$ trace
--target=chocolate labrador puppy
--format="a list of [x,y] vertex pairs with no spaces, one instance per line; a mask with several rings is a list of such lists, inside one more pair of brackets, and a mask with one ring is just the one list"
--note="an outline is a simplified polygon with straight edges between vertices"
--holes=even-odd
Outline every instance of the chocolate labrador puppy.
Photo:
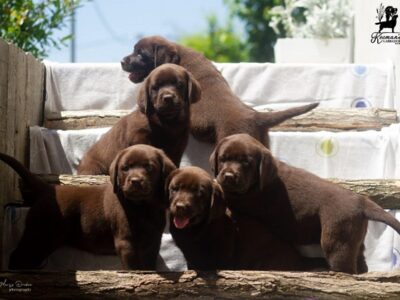
[[326,260],[302,258],[290,244],[280,240],[271,235],[263,224],[252,218],[240,215],[233,217],[227,208],[220,185],[205,171],[196,167],[186,167],[172,172],[168,178],[166,187],[168,191],[170,204],[170,231],[177,245],[182,251],[187,261],[189,269],[207,270],[226,269],[271,270],[303,270],[326,266]]
[[208,175],[208,173],[197,167],[187,167],[177,170],[171,173],[167,180],[166,187],[169,193],[170,211],[170,232],[177,245],[182,251],[186,259],[189,269],[207,270],[224,269],[229,269],[232,263],[234,247],[234,228],[229,218],[225,213],[226,207],[220,185]]
[[190,105],[198,101],[201,96],[200,86],[190,73],[183,68],[173,64],[165,64],[153,70],[141,87],[138,100],[139,109],[122,118],[96,143],[92,146],[82,159],[76,173],[90,175],[107,174],[111,163],[118,151],[135,144],[149,144],[164,151],[169,158],[178,166],[188,141],[190,126]]
[[25,231],[17,247],[12,253],[9,264],[9,269],[29,269],[40,268],[42,261],[57,248],[63,245],[68,245],[99,254],[118,254],[125,269],[142,269],[155,270],[157,257],[165,224],[165,213],[167,208],[164,197],[164,180],[176,167],[162,151],[147,145],[136,145],[120,151],[110,167],[111,184],[85,187],[56,185],[47,184],[30,172],[14,158],[0,153],[0,159],[13,168],[21,177],[25,188],[29,190],[29,194],[23,194],[25,198],[25,203],[32,205],[27,215]]
[[201,54],[191,49],[169,41],[159,36],[144,37],[136,43],[132,54],[127,56],[121,61],[122,69],[129,73],[129,79],[135,83],[142,82],[155,67],[167,63],[171,63],[183,66],[198,80],[202,89],[202,100],[191,106],[191,131],[195,138],[210,143],[214,143],[229,135],[237,133],[247,133],[260,141],[269,147],[268,128],[276,125],[292,117],[303,114],[316,107],[318,103],[293,108],[281,111],[269,112],[258,112],[241,102],[239,98],[234,95],[227,82],[213,64]]
[[264,222],[273,233],[286,240],[300,245],[320,243],[331,270],[352,273],[360,273],[368,271],[363,252],[364,248],[363,244],[367,228],[368,220],[380,221],[390,226],[400,233],[400,223],[392,216],[371,200],[314,175],[304,170],[290,166],[273,158],[269,150],[258,141],[246,134],[237,134],[223,139],[217,146],[210,159],[218,182],[222,185],[229,207],[236,213],[246,214]]

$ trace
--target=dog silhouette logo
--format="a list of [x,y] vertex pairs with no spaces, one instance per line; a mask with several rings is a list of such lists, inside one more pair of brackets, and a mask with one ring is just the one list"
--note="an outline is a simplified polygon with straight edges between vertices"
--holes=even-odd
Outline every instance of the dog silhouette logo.
[[[394,6],[389,6],[385,7],[381,4],[379,8],[375,11],[377,11],[377,19],[380,21],[375,23],[375,25],[379,25],[379,31],[380,33],[383,29],[388,28],[392,30],[392,33],[394,33],[394,28],[396,27],[397,23],[398,14],[397,13],[398,9],[393,7]],[[384,21],[383,17],[385,17]]]
[[371,38],[371,42],[379,44],[384,43],[391,43],[400,44],[400,33],[394,31],[397,25],[398,13],[398,9],[390,5],[386,6],[386,7],[381,3],[379,7],[376,10],[377,15],[376,18],[378,21],[373,23],[378,26],[377,31],[372,33]]

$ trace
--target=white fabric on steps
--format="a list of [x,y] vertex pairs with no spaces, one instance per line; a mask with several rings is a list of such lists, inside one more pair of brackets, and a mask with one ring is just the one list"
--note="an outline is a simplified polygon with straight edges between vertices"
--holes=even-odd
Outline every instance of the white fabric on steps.
[[[341,107],[366,106],[385,108],[398,108],[399,104],[394,101],[395,83],[393,64],[371,64],[365,65],[343,64],[317,64],[313,65],[257,63],[217,63],[216,66],[227,80],[235,94],[247,104],[258,109],[265,107],[285,107],[314,102],[321,102],[320,107]],[[47,82],[46,88],[48,97],[46,104],[46,116],[59,115],[60,111],[72,110],[106,110],[133,109],[136,103],[136,97],[140,84],[133,84],[127,78],[127,73],[123,72],[119,64],[111,63],[71,64],[46,62]]]

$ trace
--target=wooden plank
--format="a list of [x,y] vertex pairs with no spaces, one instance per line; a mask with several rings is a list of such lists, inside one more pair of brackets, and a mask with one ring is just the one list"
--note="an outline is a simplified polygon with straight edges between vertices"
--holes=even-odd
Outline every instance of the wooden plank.
[[8,139],[6,152],[11,154],[28,166],[28,155],[29,150],[28,139],[29,126],[36,125],[42,125],[42,120],[44,105],[43,93],[44,85],[44,67],[43,63],[37,60],[30,54],[25,53],[14,45],[10,45],[9,50],[10,55],[9,60],[8,93],[8,108],[7,112],[8,116],[7,131]]
[[[6,150],[6,139],[7,117],[8,83],[8,63],[1,61],[0,64],[0,151],[5,152]],[[0,57],[8,57],[8,48],[0,47]],[[4,44],[0,38],[0,45]]]
[[[391,209],[400,209],[400,180],[393,179],[383,180],[369,179],[371,180],[351,180],[327,179],[340,185],[345,188],[362,195],[367,196],[384,208]],[[104,184],[109,182],[109,176],[101,175],[72,175],[64,174],[62,175],[39,175],[43,180],[51,184],[74,185],[80,186]]]
[[45,298],[58,299],[72,298],[97,299],[101,298],[114,299],[277,299],[340,299],[344,300],[365,299],[400,299],[400,272],[373,272],[354,276],[341,273],[329,272],[310,273],[293,272],[238,271],[198,272],[194,271],[158,273],[154,272],[126,271],[83,271],[49,272],[29,271],[31,272],[0,272],[1,284],[0,289],[3,296],[21,299],[41,299]]
[[[6,120],[5,126],[6,130],[5,139],[5,147],[4,152],[13,156],[15,155],[15,124],[17,101],[16,102],[17,86],[17,68],[18,54],[15,48],[11,45],[9,45],[8,52],[8,63],[7,102],[7,106],[5,118]],[[18,176],[8,168],[4,170],[4,183],[3,181],[4,189],[4,196],[2,206],[10,199],[15,199],[17,195],[16,185]],[[2,208],[1,210],[1,223],[3,223],[4,213]],[[3,236],[3,231],[1,227],[1,236]]]
[[[0,152],[7,152],[7,122],[8,100],[8,56],[9,52],[7,43],[0,39],[0,107]],[[0,251],[2,248],[3,238],[3,226],[4,212],[3,208],[5,204],[9,201],[8,178],[11,171],[5,165],[0,165],[0,232]],[[0,262],[0,268],[1,266],[1,260]]]
[[[7,112],[8,86],[8,61],[3,61],[3,59],[0,63],[0,128],[1,132],[0,139],[0,151],[5,151],[6,149],[5,128],[6,130]],[[8,45],[4,41],[0,39],[0,56],[4,59],[8,60]]]
[[[43,63],[28,55],[14,45],[9,45],[0,39],[0,138],[0,151],[12,155],[28,167],[28,153],[29,149],[28,138],[29,125],[42,125],[39,121],[42,117],[43,113],[43,95],[44,67]],[[11,199],[15,199],[19,193],[17,186],[18,179],[15,173],[8,168],[4,164],[0,164],[0,171],[0,203],[1,207]],[[0,209],[0,236],[2,236],[3,214],[3,209]]]
[[[16,124],[16,119],[18,119],[18,115],[17,111],[18,107],[18,69],[19,53],[17,47],[10,44],[9,47],[9,60],[8,93],[8,97],[7,118],[7,122],[6,129],[7,127],[6,140],[7,138],[6,147],[6,153],[15,156],[16,150],[16,141],[17,143],[16,134],[17,129]],[[6,194],[10,197],[15,197],[16,193],[17,177],[14,172],[8,172],[9,176],[7,178],[8,182]]]
[[27,114],[28,125],[36,125],[43,126],[44,104],[44,85],[45,67],[43,63],[28,53],[26,56],[27,64],[27,81],[26,98],[28,102],[30,114]]
[[[325,130],[332,131],[355,130],[359,131],[366,130],[380,130],[381,128],[398,122],[397,114],[395,110],[371,108],[363,109],[358,109],[352,108],[348,109],[334,108],[317,108],[305,114],[286,121],[270,129],[274,131],[316,131]],[[62,130],[91,128],[100,127],[109,127],[113,125],[123,116],[131,112],[127,110],[120,110],[118,111],[65,111],[60,113],[60,116],[49,119],[45,121],[45,127],[53,129],[62,129]]]
[[8,63],[8,43],[1,39],[0,40],[0,62],[3,62]]
[[[8,63],[3,61],[0,61],[0,86],[7,86],[8,76]],[[7,51],[1,52],[0,53],[0,55],[4,56],[8,56],[8,48]],[[0,50],[1,51],[1,48]]]
[[[6,124],[7,118],[6,120],[7,102],[7,95],[8,93],[6,84],[5,86],[4,86],[0,84],[0,151],[4,152],[6,147]],[[6,73],[7,71],[8,70],[3,68],[3,69],[0,69],[0,73],[4,69]]]
[[[11,46],[16,53],[17,59],[15,67],[16,69],[16,91],[14,100],[16,104],[16,108],[14,118],[13,116],[14,122],[15,131],[14,140],[14,157],[24,164],[26,166],[28,166],[28,163],[26,154],[28,133],[27,130],[28,118],[27,114],[29,114],[33,107],[31,106],[27,97],[27,75],[30,70],[28,70],[26,60],[26,54],[20,49],[14,46]],[[17,190],[18,186],[16,184],[15,189]]]

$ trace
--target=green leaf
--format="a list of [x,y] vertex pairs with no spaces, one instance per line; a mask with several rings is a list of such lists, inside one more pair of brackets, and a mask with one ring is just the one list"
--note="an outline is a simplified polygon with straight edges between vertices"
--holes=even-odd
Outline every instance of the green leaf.
[[61,48],[70,37],[68,36],[57,39],[53,38],[56,31],[64,27],[70,16],[73,10],[80,6],[84,2],[90,1],[88,0],[0,0],[0,36],[6,40],[31,53],[38,58],[42,58],[46,57],[51,46]]

